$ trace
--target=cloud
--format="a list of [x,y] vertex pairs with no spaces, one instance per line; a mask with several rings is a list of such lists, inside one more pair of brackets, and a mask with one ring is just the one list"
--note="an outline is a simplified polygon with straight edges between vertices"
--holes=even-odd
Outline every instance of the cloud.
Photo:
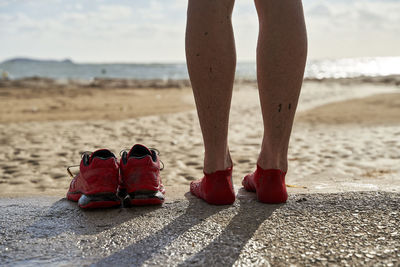
[[[2,38],[0,45],[0,60],[14,56],[22,55],[38,57],[53,57],[60,58],[71,57],[79,61],[181,61],[185,60],[184,49],[184,41],[187,0],[116,0],[112,1],[100,0],[83,1],[79,0],[33,0],[29,1],[4,0],[0,2],[0,34]],[[392,0],[339,0],[335,1],[321,0],[303,0],[309,36],[310,57],[334,57],[372,55],[399,55],[400,39],[400,2]],[[253,2],[246,0],[237,0],[235,5],[233,19],[239,59],[254,60],[258,29],[258,19]]]
[[399,55],[399,50],[394,48],[400,45],[400,13],[400,1],[394,1],[355,0],[351,1],[320,1],[306,0],[304,3],[310,46],[309,48],[310,56],[315,58],[326,57],[348,57],[371,56],[390,56]]
[[118,20],[128,18],[132,15],[132,8],[128,6],[118,5],[100,5],[97,12],[93,14],[96,18],[113,21],[114,20]]
[[[390,30],[399,30],[400,20],[400,3],[397,1],[372,1],[352,0],[354,1],[338,2],[333,2],[321,1],[317,3],[308,5],[306,6],[305,11],[307,19],[311,22],[322,23],[325,28],[335,29],[341,31],[363,29],[367,26],[371,30],[379,30],[383,29]],[[310,27],[315,26],[310,23]]]
[[327,5],[326,4],[322,4],[318,3],[319,4],[314,5],[310,8],[307,10],[308,15],[315,17],[328,17],[332,15],[332,13],[331,8]]

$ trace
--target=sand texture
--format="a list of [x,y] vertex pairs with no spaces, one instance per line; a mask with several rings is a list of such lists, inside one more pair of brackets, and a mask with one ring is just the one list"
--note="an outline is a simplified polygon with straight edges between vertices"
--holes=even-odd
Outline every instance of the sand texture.
[[[63,196],[67,191],[70,181],[65,169],[68,165],[80,164],[80,152],[106,147],[117,153],[123,149],[129,149],[135,142],[159,149],[165,166],[162,176],[167,188],[167,195],[169,199],[183,198],[190,182],[202,176],[203,145],[192,95],[190,89],[99,89],[77,90],[73,89],[65,94],[49,93],[26,89],[7,88],[0,88],[1,115],[0,132],[0,196],[52,195]],[[394,85],[349,84],[312,82],[306,82],[303,88],[290,146],[287,183],[308,188],[290,188],[290,192],[340,192],[344,190],[377,190],[400,191],[399,177],[400,167],[400,89]],[[242,177],[254,169],[262,137],[262,123],[257,89],[250,85],[235,86],[230,122],[229,140],[234,166],[233,180],[236,187],[240,189]],[[14,90],[24,90],[22,94]],[[52,109],[51,105],[60,107]],[[35,112],[32,107],[38,108]]]
[[9,87],[0,89],[0,123],[26,122],[37,121],[88,120],[121,120],[141,116],[172,113],[187,110],[193,109],[193,104],[186,100],[192,98],[191,90],[175,89],[165,89],[143,88],[134,90],[117,88],[108,89],[72,87],[62,88],[51,88],[45,87],[33,88],[22,88]]

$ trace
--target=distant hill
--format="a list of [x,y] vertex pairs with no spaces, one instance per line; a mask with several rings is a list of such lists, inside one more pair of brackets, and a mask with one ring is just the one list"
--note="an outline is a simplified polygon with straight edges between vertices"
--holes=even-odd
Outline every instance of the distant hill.
[[15,58],[11,59],[1,62],[1,64],[14,63],[52,63],[61,63],[74,64],[74,62],[73,61],[69,59],[59,60],[40,60],[28,58]]

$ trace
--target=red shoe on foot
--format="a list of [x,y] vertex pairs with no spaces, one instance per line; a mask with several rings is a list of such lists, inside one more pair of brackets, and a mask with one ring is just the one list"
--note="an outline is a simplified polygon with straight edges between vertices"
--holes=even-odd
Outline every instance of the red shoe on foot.
[[275,204],[280,203],[285,203],[288,197],[285,181],[285,177],[286,173],[278,169],[269,169],[265,170],[258,166],[255,172],[244,177],[242,184],[247,191],[256,192],[258,201],[265,203]]
[[89,208],[104,208],[116,206],[120,206],[121,202],[116,195],[117,188],[119,183],[119,169],[117,160],[114,154],[110,151],[105,149],[101,149],[90,154],[84,153],[80,165],[80,170],[79,174],[75,176],[71,182],[69,190],[67,193],[67,199],[78,203],[79,207],[84,209]]
[[147,147],[139,144],[135,144],[128,153],[124,151],[121,158],[120,165],[120,170],[121,176],[120,185],[118,191],[118,195],[124,198],[124,205],[130,206],[131,205],[153,205],[162,204],[165,199],[165,190],[160,177],[160,162],[157,150],[147,148]]
[[217,205],[228,205],[234,203],[235,199],[235,193],[233,188],[232,177],[232,167],[228,168],[229,169],[214,172],[210,174],[204,173],[204,177],[199,180],[191,182],[190,187],[190,192],[197,197],[202,199],[206,201],[207,203]]

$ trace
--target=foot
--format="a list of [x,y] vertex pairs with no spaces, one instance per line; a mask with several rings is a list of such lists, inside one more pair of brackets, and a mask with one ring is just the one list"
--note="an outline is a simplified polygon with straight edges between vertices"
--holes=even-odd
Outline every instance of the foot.
[[285,203],[288,197],[286,189],[285,181],[285,177],[286,173],[278,169],[271,169],[263,170],[258,164],[255,172],[244,177],[242,184],[247,191],[256,192],[258,201],[265,203],[275,204],[280,203]]
[[217,205],[227,205],[232,204],[235,200],[235,195],[232,182],[232,167],[222,170],[211,173],[204,172],[204,177],[199,180],[191,182],[190,189],[191,193],[197,197],[202,199],[206,201],[207,203]]

